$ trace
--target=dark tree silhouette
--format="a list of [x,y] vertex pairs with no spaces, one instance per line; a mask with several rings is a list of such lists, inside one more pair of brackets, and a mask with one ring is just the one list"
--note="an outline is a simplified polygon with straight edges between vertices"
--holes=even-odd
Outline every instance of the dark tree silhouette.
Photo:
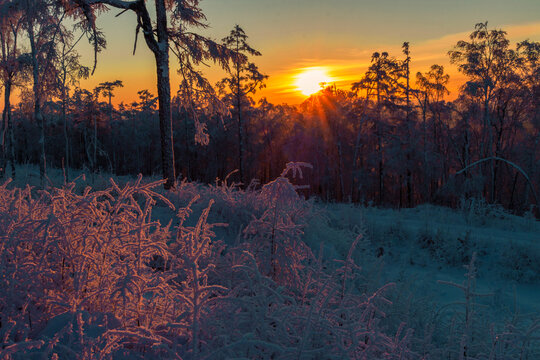
[[[475,29],[470,35],[470,42],[462,40],[457,43],[454,49],[448,52],[452,63],[457,64],[460,71],[470,78],[465,89],[473,95],[482,100],[484,123],[484,140],[481,152],[484,157],[495,158],[494,137],[492,119],[490,115],[490,107],[494,98],[497,87],[501,86],[507,77],[516,60],[516,52],[508,48],[510,43],[506,36],[506,32],[502,30],[488,29],[488,22],[476,24]],[[495,199],[496,177],[495,160],[490,160],[490,185],[489,198],[492,203]]]
[[241,182],[245,182],[245,171],[244,167],[245,147],[245,121],[243,112],[243,108],[251,103],[250,95],[255,93],[257,90],[265,87],[264,81],[269,77],[261,73],[256,65],[249,61],[249,56],[261,56],[261,53],[250,46],[247,42],[248,37],[244,31],[239,25],[235,25],[228,36],[222,40],[223,44],[237,55],[233,62],[233,68],[230,76],[221,80],[217,87],[224,89],[226,86],[230,91],[230,101],[233,105],[234,110],[237,121],[238,151],[238,156],[239,174]]

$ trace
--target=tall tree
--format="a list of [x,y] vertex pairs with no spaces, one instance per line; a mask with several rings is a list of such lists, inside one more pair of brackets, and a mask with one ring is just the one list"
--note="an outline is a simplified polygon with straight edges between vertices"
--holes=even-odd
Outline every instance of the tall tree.
[[56,88],[58,76],[55,60],[57,56],[57,50],[56,43],[62,30],[61,25],[67,14],[65,8],[59,7],[55,1],[51,0],[12,0],[12,6],[20,11],[23,15],[23,26],[28,38],[30,49],[28,56],[31,70],[33,86],[32,90],[34,99],[33,113],[33,117],[39,129],[40,165],[40,181],[43,186],[46,175],[45,120],[42,107],[44,102],[51,92],[45,90],[51,90]]
[[254,94],[257,90],[265,87],[264,81],[269,77],[261,73],[256,65],[248,60],[250,56],[261,56],[261,53],[250,46],[247,42],[248,37],[244,31],[239,25],[235,25],[228,36],[222,40],[224,46],[233,51],[236,56],[234,59],[232,70],[229,77],[223,79],[217,86],[222,88],[227,87],[230,91],[231,99],[233,103],[234,110],[237,121],[238,152],[239,175],[242,183],[246,182],[245,176],[244,162],[245,153],[245,120],[243,115],[244,107],[248,106],[252,102],[250,95]]
[[58,84],[60,88],[62,107],[62,118],[65,148],[64,149],[64,161],[65,181],[69,182],[70,157],[69,144],[68,113],[69,103],[69,94],[71,86],[78,86],[80,78],[88,78],[90,71],[89,67],[83,66],[80,62],[80,55],[75,51],[75,47],[81,38],[73,43],[73,33],[62,29],[60,35],[60,41],[58,55]]
[[[482,100],[483,112],[484,143],[482,156],[493,158],[495,154],[494,149],[493,126],[490,114],[490,107],[497,87],[501,85],[511,69],[516,58],[513,50],[509,49],[509,41],[506,37],[506,32],[502,30],[488,29],[488,22],[476,24],[475,29],[469,36],[470,42],[460,40],[449,53],[451,62],[458,65],[458,69],[470,79],[464,88]],[[495,198],[495,160],[491,159],[490,167],[491,188],[489,192],[489,199],[493,202]]]
[[406,106],[406,125],[405,123],[406,131],[406,153],[407,162],[406,177],[407,201],[408,206],[412,208],[412,182],[411,159],[411,152],[413,148],[411,142],[411,121],[410,116],[411,112],[410,101],[410,62],[411,62],[409,42],[404,42],[402,46],[403,54],[405,55],[405,59],[403,62],[403,68],[404,76],[406,80],[405,88]]
[[440,122],[441,107],[444,100],[444,96],[449,93],[447,86],[449,79],[449,75],[444,73],[444,67],[440,65],[434,64],[427,73],[416,72],[416,82],[417,90],[413,92],[418,101],[422,116],[423,170],[424,174],[425,196],[427,197],[430,193],[429,189],[432,178],[433,167],[428,156],[428,143],[433,141],[437,141],[436,134],[428,141],[428,129],[427,118],[428,110],[431,110],[434,130],[436,126],[435,122]]
[[11,114],[11,104],[10,99],[13,88],[16,84],[17,77],[20,77],[23,64],[19,47],[18,37],[22,29],[22,15],[20,10],[10,8],[8,2],[2,2],[0,5],[0,41],[1,50],[0,55],[0,84],[4,89],[4,107],[2,115],[1,141],[0,170],[0,177],[4,176],[8,158],[10,161],[13,179],[15,177],[14,154],[14,138]]
[[384,136],[383,132],[384,128],[381,114],[384,108],[389,109],[395,107],[399,93],[399,80],[401,76],[402,68],[400,63],[386,52],[381,53],[376,52],[372,54],[371,64],[361,80],[352,84],[352,91],[358,93],[363,89],[366,93],[366,99],[369,101],[371,97],[375,96],[375,108],[376,110],[375,119],[372,119],[374,126],[377,139],[376,148],[378,159],[378,202],[382,203],[384,199],[384,145],[383,140]]
[[158,95],[160,132],[163,176],[166,181],[164,186],[167,190],[174,186],[175,178],[175,169],[172,124],[170,79],[169,75],[169,50],[171,43],[187,50],[191,57],[197,61],[210,60],[216,61],[227,68],[227,52],[218,44],[208,38],[186,30],[190,27],[206,28],[206,18],[199,5],[200,0],[155,0],[155,22],[152,21],[149,11],[144,0],[74,0],[85,14],[87,19],[91,19],[95,29],[95,13],[103,5],[134,12],[137,16],[136,35],[141,29],[147,46],[155,57]]

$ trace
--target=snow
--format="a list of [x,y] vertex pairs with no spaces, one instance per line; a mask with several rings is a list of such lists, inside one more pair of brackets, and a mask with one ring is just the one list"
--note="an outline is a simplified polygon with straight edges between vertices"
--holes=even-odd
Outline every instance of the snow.
[[[51,169],[47,193],[31,190],[22,200],[34,195],[35,203],[15,214],[11,205],[19,188],[39,183],[38,167],[24,166],[17,170],[18,179],[0,191],[4,203],[0,207],[2,285],[12,290],[0,295],[2,320],[3,356],[19,354],[68,357],[74,352],[117,358],[156,358],[253,357],[302,358],[333,354],[335,358],[405,359],[432,358],[458,359],[465,348],[478,360],[496,356],[506,359],[540,356],[540,257],[540,223],[531,216],[517,217],[500,208],[477,201],[463,202],[460,210],[428,205],[410,209],[388,209],[302,200],[295,192],[294,179],[283,176],[255,190],[241,190],[225,181],[210,186],[182,181],[172,193],[160,189],[154,179],[115,178],[111,183],[107,174],[79,177],[72,189],[54,190],[63,185],[62,171]],[[39,260],[26,250],[14,252],[17,241],[39,254],[42,244],[49,249]],[[82,244],[65,242],[60,228],[81,241],[80,233],[88,236]],[[14,268],[9,256],[28,257],[23,269]],[[77,226],[93,216],[95,224],[82,228]],[[35,236],[44,225],[49,229],[45,238]],[[464,276],[473,258],[476,271]],[[89,185],[99,192],[82,192]],[[52,205],[55,209],[54,217],[47,214]],[[93,279],[106,275],[106,281]]]

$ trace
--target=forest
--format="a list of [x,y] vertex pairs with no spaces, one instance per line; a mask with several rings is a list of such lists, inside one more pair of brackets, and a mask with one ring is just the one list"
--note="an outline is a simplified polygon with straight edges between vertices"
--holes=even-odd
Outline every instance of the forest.
[[[537,299],[540,289],[540,40],[509,41],[507,32],[486,22],[472,24],[469,34],[449,48],[446,56],[465,81],[451,95],[449,69],[439,63],[413,73],[415,44],[403,41],[400,53],[372,52],[367,70],[346,88],[324,82],[300,104],[275,104],[260,95],[270,76],[256,64],[264,56],[239,24],[219,41],[202,34],[209,24],[198,0],[0,0],[0,86],[3,108],[0,135],[0,359],[535,359],[540,358],[540,319]],[[154,56],[156,84],[132,91],[137,101],[113,103],[124,74],[86,90],[80,83],[93,75],[108,40],[97,19],[108,11],[136,14],[134,50],[146,46]],[[208,63],[227,74],[215,84],[209,81],[204,71]],[[93,47],[93,63],[85,64],[78,50],[83,42]],[[171,87],[171,76],[181,80],[178,88]],[[38,168],[32,180],[27,172]]]

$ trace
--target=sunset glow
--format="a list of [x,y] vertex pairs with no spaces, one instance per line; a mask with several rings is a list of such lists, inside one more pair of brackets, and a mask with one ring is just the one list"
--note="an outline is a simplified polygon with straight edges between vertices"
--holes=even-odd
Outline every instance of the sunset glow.
[[300,73],[296,77],[295,86],[296,84],[296,89],[306,96],[309,96],[320,91],[324,84],[330,83],[336,80],[329,76],[327,70],[321,67],[313,67],[311,68],[306,68],[302,69]]

